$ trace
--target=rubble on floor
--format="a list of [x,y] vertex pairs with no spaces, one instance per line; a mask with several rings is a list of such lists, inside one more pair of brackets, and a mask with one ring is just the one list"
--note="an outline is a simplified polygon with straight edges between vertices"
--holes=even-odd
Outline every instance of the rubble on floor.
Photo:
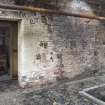
[[105,83],[105,76],[100,76],[98,77],[93,77],[88,79],[75,81],[73,82],[67,82],[61,81],[56,84],[55,85],[50,87],[48,86],[42,89],[31,88],[29,89],[22,89],[15,85],[17,84],[14,83],[9,84],[7,83],[0,83],[0,105],[98,105],[87,99],[82,96],[80,96],[79,91],[83,90],[83,89],[91,87],[97,85]]

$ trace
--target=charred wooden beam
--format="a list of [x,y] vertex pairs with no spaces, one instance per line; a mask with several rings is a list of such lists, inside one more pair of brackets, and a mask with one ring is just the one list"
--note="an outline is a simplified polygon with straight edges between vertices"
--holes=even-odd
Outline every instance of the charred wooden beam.
[[22,6],[10,5],[6,5],[0,4],[0,8],[7,9],[21,10],[26,11],[37,12],[45,14],[55,15],[59,15],[70,16],[82,18],[94,19],[99,20],[105,20],[105,17],[96,16],[96,15],[82,14],[83,13],[79,14],[81,13],[76,14],[78,13],[73,13],[65,12],[58,10],[59,11],[55,10],[41,8],[37,8],[30,6]]

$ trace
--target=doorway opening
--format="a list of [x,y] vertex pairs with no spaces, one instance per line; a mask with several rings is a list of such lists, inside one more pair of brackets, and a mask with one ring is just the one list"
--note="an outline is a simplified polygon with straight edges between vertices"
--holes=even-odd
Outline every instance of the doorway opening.
[[13,79],[18,79],[18,22],[7,21],[1,20],[0,21],[0,81],[8,80]]

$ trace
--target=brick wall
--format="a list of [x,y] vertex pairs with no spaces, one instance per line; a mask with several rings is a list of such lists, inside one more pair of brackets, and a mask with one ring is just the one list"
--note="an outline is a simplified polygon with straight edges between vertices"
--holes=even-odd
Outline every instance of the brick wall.
[[[24,37],[24,58],[28,58],[29,59],[24,59],[24,66],[23,71],[24,71],[23,75],[24,79],[21,81],[27,81],[31,83],[33,81],[36,83],[41,84],[45,84],[57,81],[61,79],[74,80],[76,80],[90,77],[91,76],[100,75],[104,74],[104,66],[105,68],[104,59],[104,26],[101,22],[94,20],[75,18],[71,17],[59,16],[43,16],[39,14],[35,21],[30,24],[29,23],[30,21],[27,22],[25,26],[26,32],[25,30]],[[25,76],[25,72],[26,74],[28,76]]]

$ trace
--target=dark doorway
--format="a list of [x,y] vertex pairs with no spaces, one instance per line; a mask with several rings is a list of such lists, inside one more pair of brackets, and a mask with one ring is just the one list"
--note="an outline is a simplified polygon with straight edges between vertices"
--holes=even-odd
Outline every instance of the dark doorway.
[[0,26],[0,75],[6,74],[9,73],[9,64],[10,66],[9,61],[9,47],[8,44],[9,46],[8,41],[9,43],[8,39],[9,41],[9,36],[8,31],[9,31],[7,27],[4,27]]
[[13,78],[17,79],[18,75],[18,71],[17,73],[18,67],[18,40],[17,42],[18,38],[17,32],[18,34],[17,25],[18,27],[17,22],[6,21],[0,20],[0,81],[8,79],[13,79]]

